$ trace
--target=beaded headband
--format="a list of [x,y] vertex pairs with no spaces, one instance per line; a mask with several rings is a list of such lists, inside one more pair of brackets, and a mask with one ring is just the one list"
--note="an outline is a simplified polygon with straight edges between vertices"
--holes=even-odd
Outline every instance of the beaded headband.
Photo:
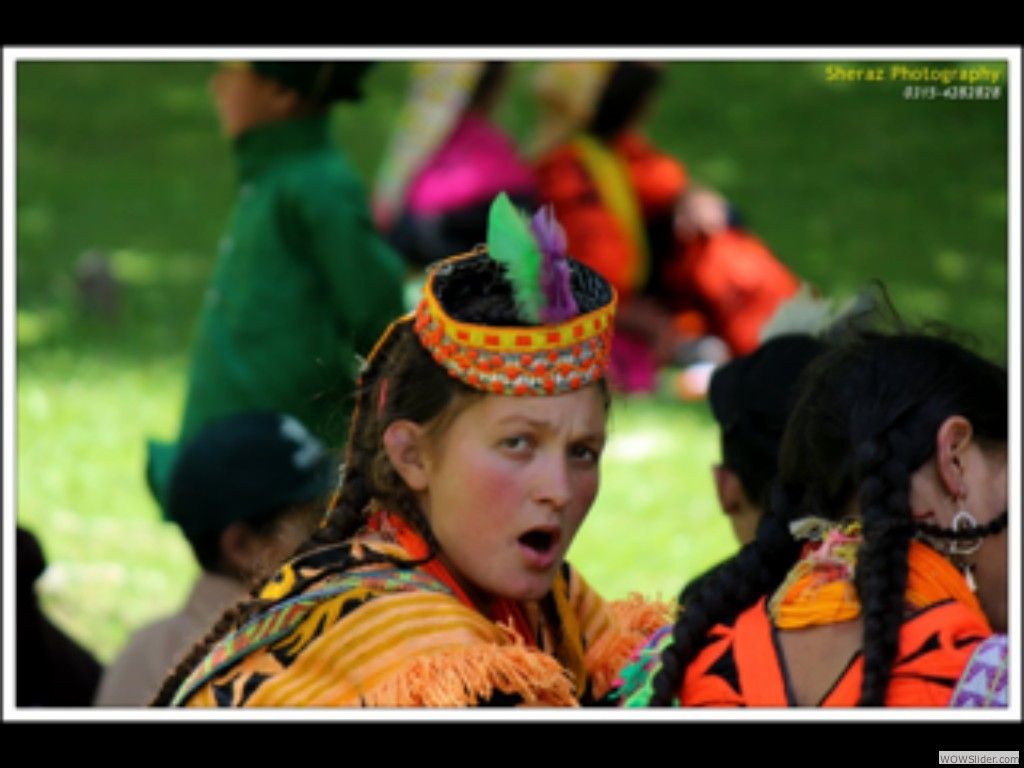
[[[528,226],[502,194],[492,206],[488,234],[488,247],[444,260],[429,274],[422,299],[415,311],[413,328],[421,344],[448,373],[472,388],[491,393],[516,396],[561,394],[575,391],[602,378],[608,366],[617,298],[610,285],[587,267],[566,257],[564,235],[548,209],[542,209]],[[455,320],[445,309],[437,285],[467,260],[489,258],[503,265],[521,315],[536,321],[536,325],[492,326]],[[574,276],[578,285],[586,278],[592,285],[599,282],[608,297],[596,309],[580,314],[570,285]]]

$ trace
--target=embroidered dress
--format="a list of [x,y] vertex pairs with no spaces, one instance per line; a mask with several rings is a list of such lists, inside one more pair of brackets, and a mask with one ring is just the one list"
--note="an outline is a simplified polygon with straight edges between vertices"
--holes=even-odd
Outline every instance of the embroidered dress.
[[284,566],[260,594],[269,604],[241,627],[222,639],[177,690],[175,706],[408,706],[526,705],[569,706],[597,701],[606,695],[618,670],[638,642],[667,619],[667,608],[635,599],[605,603],[568,564],[564,565],[547,597],[531,604],[497,600],[488,616],[475,607],[437,560],[422,561],[428,550],[422,539],[397,516],[379,513],[372,516],[370,526],[352,541],[304,556]]

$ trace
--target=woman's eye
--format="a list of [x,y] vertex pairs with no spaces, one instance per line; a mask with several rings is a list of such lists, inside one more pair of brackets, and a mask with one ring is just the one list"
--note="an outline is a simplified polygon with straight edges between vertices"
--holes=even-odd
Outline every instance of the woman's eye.
[[573,458],[580,461],[593,464],[597,463],[600,457],[600,451],[588,445],[579,445],[571,448],[570,453]]
[[529,437],[524,435],[517,435],[504,438],[500,443],[502,447],[510,451],[519,453],[527,451],[532,445]]

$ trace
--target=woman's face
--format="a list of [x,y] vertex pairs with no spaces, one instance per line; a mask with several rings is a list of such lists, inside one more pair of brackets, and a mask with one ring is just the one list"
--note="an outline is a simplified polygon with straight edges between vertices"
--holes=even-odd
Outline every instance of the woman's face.
[[484,396],[463,410],[439,438],[425,438],[424,457],[425,489],[418,495],[447,566],[478,603],[485,603],[490,595],[522,600],[541,598],[548,590],[568,548],[598,492],[599,459],[605,443],[606,405],[604,396],[595,385],[573,393],[549,397]]
[[261,77],[250,69],[237,66],[223,65],[218,68],[211,77],[209,84],[224,135],[232,139],[257,126],[283,119],[291,105],[290,94],[271,80]]

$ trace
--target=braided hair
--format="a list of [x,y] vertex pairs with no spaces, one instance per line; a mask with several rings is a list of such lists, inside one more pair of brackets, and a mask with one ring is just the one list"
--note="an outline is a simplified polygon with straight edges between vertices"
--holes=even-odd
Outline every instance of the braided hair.
[[[415,566],[436,556],[438,545],[412,491],[404,483],[386,455],[382,434],[392,422],[406,419],[425,426],[425,434],[438,439],[459,413],[485,394],[450,376],[420,343],[414,331],[411,315],[396,320],[381,337],[358,378],[341,482],[319,528],[297,549],[292,559],[295,564],[314,557],[320,567],[337,552],[335,569],[342,570],[348,565],[344,546],[368,521],[371,500],[400,515],[422,535],[430,549],[424,560],[398,560],[385,554],[367,553],[368,560],[383,559],[403,567]],[[488,257],[484,248],[478,248],[472,257],[439,265],[434,276],[435,294],[447,313],[459,320],[493,326],[525,326],[502,265]],[[255,585],[247,598],[225,612],[206,636],[189,651],[165,681],[152,704],[167,707],[182,682],[219,639],[273,603],[258,596],[273,574]],[[590,269],[577,262],[570,262],[572,291],[582,314],[604,305],[611,298],[608,284]]]
[[838,521],[856,507],[862,520],[863,541],[858,556],[856,587],[862,608],[864,671],[859,706],[883,705],[903,619],[909,542],[917,534],[954,539],[994,534],[1005,525],[1005,518],[967,533],[914,524],[909,504],[910,476],[935,454],[935,435],[945,418],[957,414],[968,418],[979,441],[1005,444],[1007,432],[1007,387],[1005,370],[949,340],[931,335],[861,331],[838,343],[810,365],[781,443],[779,467],[766,512],[754,540],[690,595],[672,630],[672,644],[663,651],[661,668],[653,682],[652,706],[669,705],[677,694],[686,670],[715,624],[727,622],[777,587],[797,560],[801,547],[789,532],[789,522],[811,515]]

